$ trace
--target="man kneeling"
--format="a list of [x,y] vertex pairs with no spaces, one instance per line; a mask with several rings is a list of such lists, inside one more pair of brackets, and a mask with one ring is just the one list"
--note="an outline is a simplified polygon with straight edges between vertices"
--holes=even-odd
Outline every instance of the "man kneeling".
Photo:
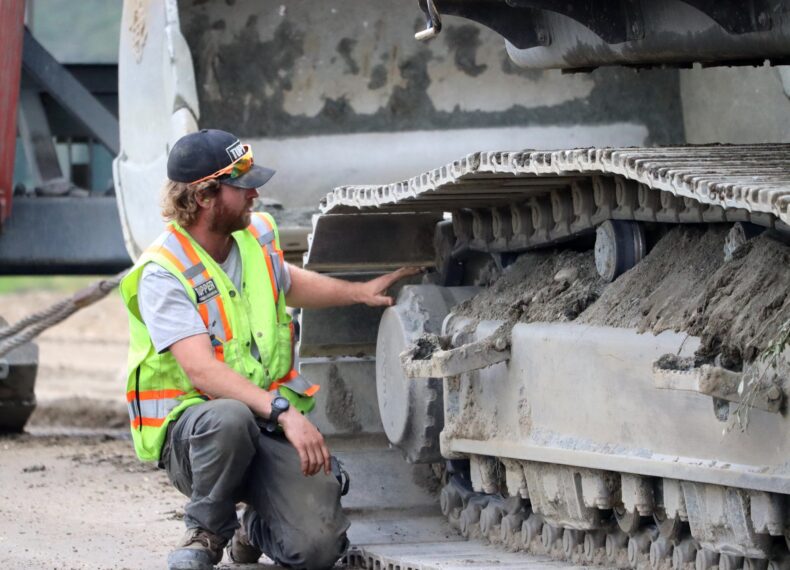
[[[220,561],[225,545],[233,562],[255,562],[264,553],[283,566],[308,569],[329,568],[346,552],[348,521],[340,508],[340,483],[332,471],[332,458],[321,434],[304,415],[312,409],[317,388],[293,369],[293,326],[285,306],[316,308],[363,303],[372,306],[391,305],[386,288],[415,271],[403,269],[361,284],[327,277],[284,263],[275,221],[267,214],[252,212],[258,190],[275,172],[254,164],[252,150],[227,131],[204,130],[182,137],[169,153],[162,214],[171,223],[143,254],[120,286],[129,313],[131,334],[127,394],[134,445],[140,460],[159,462],[177,489],[190,498],[185,509],[186,536],[168,558],[169,569],[208,570]],[[235,504],[246,503],[239,525]]]

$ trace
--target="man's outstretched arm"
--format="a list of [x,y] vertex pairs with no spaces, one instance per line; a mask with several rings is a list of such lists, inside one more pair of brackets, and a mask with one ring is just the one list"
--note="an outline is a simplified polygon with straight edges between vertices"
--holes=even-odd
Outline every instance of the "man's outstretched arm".
[[388,288],[401,279],[414,275],[422,271],[419,267],[402,268],[366,282],[353,282],[334,278],[297,267],[289,264],[288,268],[291,276],[291,286],[286,296],[286,304],[291,307],[314,308],[323,308],[361,303],[371,306],[389,306],[394,303],[393,299],[387,295]]
[[[195,388],[212,397],[234,399],[246,404],[257,416],[268,419],[271,413],[272,395],[254,384],[215,358],[208,334],[199,334],[182,339],[172,344],[169,349],[189,378]],[[323,467],[326,473],[330,472],[330,454],[323,437],[313,424],[292,406],[288,411],[280,415],[278,419],[286,437],[298,452],[301,462],[302,472],[306,475],[315,475]]]

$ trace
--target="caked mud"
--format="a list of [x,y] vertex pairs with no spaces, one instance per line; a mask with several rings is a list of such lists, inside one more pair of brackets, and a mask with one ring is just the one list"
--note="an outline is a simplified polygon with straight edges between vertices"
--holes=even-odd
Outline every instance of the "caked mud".
[[737,250],[730,261],[725,261],[723,251],[729,225],[677,226],[662,237],[640,263],[611,283],[604,282],[595,271],[593,252],[545,251],[524,254],[482,293],[456,307],[455,313],[477,320],[509,320],[515,323],[572,321],[580,323],[635,329],[656,334],[668,330],[699,336],[702,342],[697,354],[697,362],[711,362],[716,356],[726,368],[740,369],[743,362],[752,362],[776,340],[781,326],[790,320],[790,304],[786,284],[790,282],[790,247],[766,234],[756,237]]

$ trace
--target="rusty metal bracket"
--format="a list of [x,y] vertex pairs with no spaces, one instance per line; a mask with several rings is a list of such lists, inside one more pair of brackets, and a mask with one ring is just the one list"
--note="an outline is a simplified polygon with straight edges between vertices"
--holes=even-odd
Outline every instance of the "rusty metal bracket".
[[717,366],[705,365],[685,370],[663,368],[660,360],[653,364],[653,378],[655,387],[661,389],[687,391],[706,395],[716,399],[746,404],[753,408],[773,413],[781,413],[784,395],[781,389],[774,385],[768,386],[751,394],[747,401],[739,389],[744,376],[743,373],[731,371]]
[[418,348],[415,346],[401,354],[401,362],[405,375],[409,378],[442,378],[455,376],[481,369],[509,360],[511,355],[507,342],[492,342],[489,338],[449,350],[436,350],[427,358],[418,358]]

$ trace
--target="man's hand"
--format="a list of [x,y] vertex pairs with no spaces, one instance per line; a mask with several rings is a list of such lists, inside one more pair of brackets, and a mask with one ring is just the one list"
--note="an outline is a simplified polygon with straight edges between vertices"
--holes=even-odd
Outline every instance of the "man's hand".
[[358,283],[356,292],[357,302],[365,304],[369,306],[390,306],[394,304],[394,299],[386,294],[387,290],[395,283],[404,278],[420,273],[423,269],[416,267],[403,267],[397,270],[363,283]]
[[280,415],[278,419],[286,437],[298,452],[301,462],[301,468],[304,476],[313,476],[321,470],[322,464],[326,474],[331,473],[330,454],[322,435],[312,423],[292,407],[287,411]]

